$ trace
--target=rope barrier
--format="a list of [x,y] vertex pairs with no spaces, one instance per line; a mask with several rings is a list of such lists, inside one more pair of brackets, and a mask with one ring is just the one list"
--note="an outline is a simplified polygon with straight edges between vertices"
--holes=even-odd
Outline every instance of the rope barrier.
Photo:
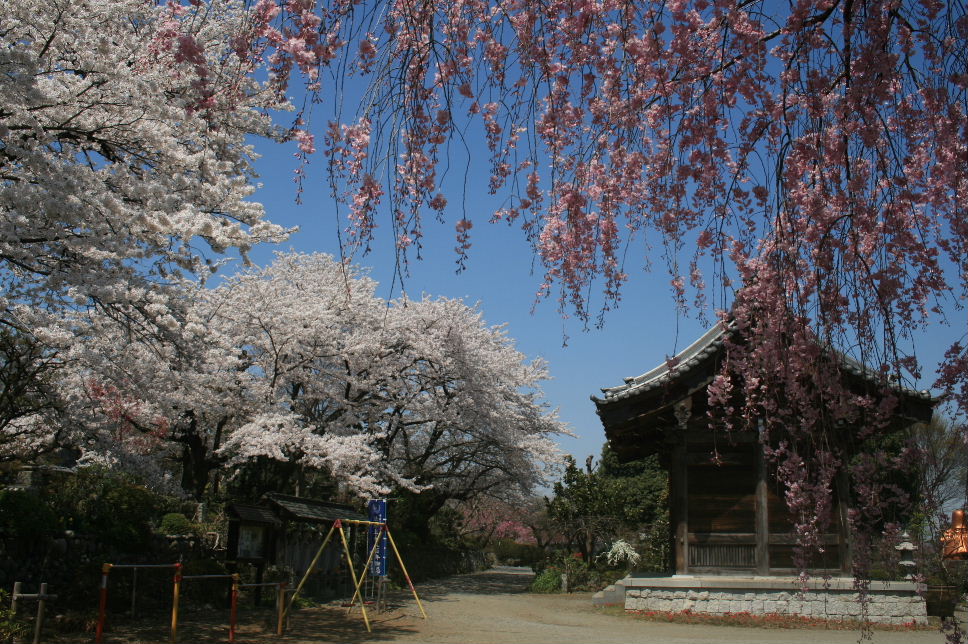
[[[175,644],[178,639],[178,624],[182,582],[208,579],[213,580],[226,579],[232,582],[230,605],[229,634],[229,642],[234,644],[236,637],[238,610],[238,602],[241,588],[278,587],[276,606],[277,614],[275,634],[282,636],[284,630],[286,582],[242,583],[238,574],[209,574],[187,575],[182,574],[183,564],[117,564],[105,563],[102,567],[102,577],[100,586],[99,613],[95,636],[95,643],[102,644],[106,621],[108,577],[110,572],[115,569],[164,568],[173,568],[175,572],[173,579],[171,620],[169,642]],[[34,596],[19,594],[18,597],[26,599]]]
[[[423,618],[427,619],[426,613],[387,525],[383,522],[348,519],[338,519],[334,522],[300,582],[291,593],[291,597],[286,602],[287,582],[241,583],[238,574],[216,574],[182,575],[182,563],[168,564],[119,564],[103,563],[99,593],[99,613],[95,636],[95,644],[102,644],[106,620],[108,577],[112,569],[136,569],[174,568],[172,598],[171,622],[169,640],[170,644],[176,644],[178,635],[178,620],[181,585],[184,581],[208,579],[232,579],[229,633],[229,642],[235,643],[239,592],[244,588],[278,587],[276,634],[282,636],[284,625],[296,599],[333,536],[338,530],[354,588],[353,597],[350,602],[350,608],[359,600],[363,618],[368,632],[372,631],[361,589],[373,561],[380,539],[375,539],[358,577],[354,567],[344,525],[379,526],[381,535],[385,534]],[[134,588],[132,588],[132,613],[134,608]]]

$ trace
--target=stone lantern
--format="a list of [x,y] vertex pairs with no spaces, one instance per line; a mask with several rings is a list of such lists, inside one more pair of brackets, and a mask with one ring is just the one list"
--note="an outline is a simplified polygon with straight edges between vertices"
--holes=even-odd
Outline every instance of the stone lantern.
[[902,567],[903,575],[905,579],[913,579],[916,563],[914,560],[914,553],[917,548],[911,541],[909,533],[905,530],[900,536],[900,543],[894,548],[899,551],[900,557],[899,563]]

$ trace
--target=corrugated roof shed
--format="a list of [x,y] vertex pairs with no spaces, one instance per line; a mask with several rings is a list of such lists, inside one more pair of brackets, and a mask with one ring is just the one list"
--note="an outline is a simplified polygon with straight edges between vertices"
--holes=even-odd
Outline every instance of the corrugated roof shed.
[[232,503],[226,506],[226,511],[235,518],[245,522],[278,525],[281,523],[269,507],[258,505],[242,503]]
[[351,506],[312,499],[292,496],[275,493],[267,493],[264,497],[277,511],[279,515],[291,520],[311,522],[331,522],[337,519],[360,520],[367,520],[367,516],[355,510]]

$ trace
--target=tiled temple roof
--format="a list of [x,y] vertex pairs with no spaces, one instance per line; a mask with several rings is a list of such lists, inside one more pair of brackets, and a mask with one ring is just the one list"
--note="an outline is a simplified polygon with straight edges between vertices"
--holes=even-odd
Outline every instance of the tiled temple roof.
[[[729,328],[722,323],[718,323],[701,337],[670,360],[636,377],[625,378],[622,385],[600,389],[604,395],[599,397],[592,394],[591,398],[599,407],[612,403],[626,400],[655,389],[687,374],[705,364],[716,356],[721,350]],[[879,374],[861,363],[839,352],[836,352],[845,370],[851,374],[873,382],[879,378]],[[894,388],[903,395],[930,401],[934,400],[930,392],[926,390],[917,390],[899,385]]]

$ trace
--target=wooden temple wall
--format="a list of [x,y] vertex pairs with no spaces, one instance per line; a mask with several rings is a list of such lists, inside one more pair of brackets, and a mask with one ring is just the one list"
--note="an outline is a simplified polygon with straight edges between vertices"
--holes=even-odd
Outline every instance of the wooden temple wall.
[[[769,474],[755,437],[747,437],[745,445],[733,446],[715,464],[711,458],[715,446],[704,442],[687,441],[685,431],[673,451],[670,465],[671,505],[670,528],[674,546],[674,568],[678,574],[739,572],[765,575],[796,570],[798,566],[794,558],[795,539],[791,531],[793,524],[779,485]],[[841,571],[848,570],[849,555],[846,551],[843,531],[825,535],[823,552],[815,555],[808,564],[811,570]]]

